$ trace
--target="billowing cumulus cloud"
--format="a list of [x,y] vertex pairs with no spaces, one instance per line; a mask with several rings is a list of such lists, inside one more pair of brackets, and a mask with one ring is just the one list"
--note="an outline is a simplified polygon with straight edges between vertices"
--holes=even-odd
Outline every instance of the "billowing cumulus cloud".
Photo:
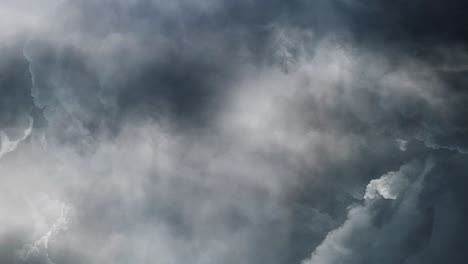
[[394,1],[337,0],[329,1],[243,1],[81,0],[7,1],[0,3],[0,254],[0,263],[62,264],[93,263],[270,263],[274,264],[395,263],[465,263],[468,210],[466,201],[468,137],[466,115],[468,56],[466,38],[468,30],[463,11],[468,7],[463,1]]

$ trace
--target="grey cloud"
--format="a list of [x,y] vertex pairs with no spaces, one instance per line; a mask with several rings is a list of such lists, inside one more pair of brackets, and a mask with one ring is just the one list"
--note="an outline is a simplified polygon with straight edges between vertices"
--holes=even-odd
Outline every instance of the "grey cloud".
[[[322,243],[314,251],[311,258],[302,263],[372,263],[376,262],[385,263],[402,263],[421,242],[421,234],[414,234],[422,228],[427,232],[433,227],[426,225],[426,217],[430,221],[432,216],[426,214],[425,208],[418,208],[418,200],[426,174],[430,172],[432,166],[431,161],[427,161],[425,165],[411,163],[404,166],[397,172],[390,172],[377,180],[372,180],[367,187],[364,205],[356,205],[349,210],[348,217],[341,227],[329,233]],[[387,199],[396,200],[396,204],[391,204]],[[402,184],[395,184],[402,181],[406,181]],[[420,236],[418,239],[410,236]]]
[[[5,53],[0,56],[0,130],[8,142],[18,142],[0,161],[0,214],[9,216],[0,221],[0,259],[13,263],[221,263],[370,263],[435,263],[450,259],[452,263],[463,263],[466,206],[464,202],[466,137],[465,103],[466,63],[465,23],[460,12],[466,4],[456,0],[446,4],[397,1],[391,5],[382,1],[162,1],[156,0],[114,1],[49,1],[26,8],[26,1],[1,3],[0,8],[10,15],[0,18]],[[72,208],[67,228],[52,232],[46,248],[36,242],[53,228],[58,217],[52,206],[43,219],[27,201],[40,202],[44,195]],[[422,161],[431,155],[436,165],[430,172]]]
[[6,154],[15,150],[20,142],[26,139],[30,134],[32,130],[33,126],[33,120],[31,117],[27,116],[29,123],[28,127],[23,131],[23,135],[21,135],[21,137],[16,140],[11,140],[7,134],[3,131],[0,131],[0,141],[1,145],[0,152],[0,158],[1,158]]

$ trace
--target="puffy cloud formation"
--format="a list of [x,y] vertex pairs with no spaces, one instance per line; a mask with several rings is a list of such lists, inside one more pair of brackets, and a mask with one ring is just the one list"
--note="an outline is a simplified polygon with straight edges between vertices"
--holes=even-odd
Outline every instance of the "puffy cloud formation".
[[[338,228],[328,233],[323,242],[315,249],[310,260],[303,261],[304,264],[315,263],[360,263],[364,262],[377,263],[404,263],[425,241],[432,228],[432,210],[418,206],[418,200],[424,179],[433,167],[432,161],[428,159],[424,167],[416,162],[406,164],[397,172],[390,172],[376,180],[372,180],[367,187],[364,197],[366,201],[364,205],[353,206],[349,210],[347,220]],[[386,200],[402,200],[389,203],[378,198]]]
[[320,0],[316,1],[134,0],[46,0],[38,2],[5,0],[0,3],[0,217],[0,263],[32,264],[125,263],[227,263],[317,264],[356,263],[465,263],[468,211],[466,200],[468,136],[467,108],[468,60],[467,44],[468,28],[464,12],[468,5],[462,1],[412,1]]

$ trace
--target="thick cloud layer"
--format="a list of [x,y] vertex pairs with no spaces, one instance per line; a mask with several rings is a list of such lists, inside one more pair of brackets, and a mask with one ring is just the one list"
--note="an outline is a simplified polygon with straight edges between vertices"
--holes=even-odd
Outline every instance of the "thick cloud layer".
[[464,1],[376,1],[354,0],[315,1],[135,0],[47,0],[36,3],[24,0],[0,2],[0,228],[0,263],[62,264],[89,263],[278,263],[329,264],[346,263],[465,263],[468,211],[466,200],[468,138],[467,105],[468,66],[466,8]]

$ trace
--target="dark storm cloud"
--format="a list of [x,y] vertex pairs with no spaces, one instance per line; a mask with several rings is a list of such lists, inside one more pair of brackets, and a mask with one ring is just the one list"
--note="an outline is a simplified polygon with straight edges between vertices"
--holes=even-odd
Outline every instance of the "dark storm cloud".
[[381,45],[386,46],[390,44],[412,49],[416,52],[426,52],[424,45],[444,45],[455,43],[466,44],[466,34],[468,31],[463,12],[468,7],[465,1],[456,0],[452,0],[442,3],[439,1],[394,1],[391,3],[384,1],[350,0],[339,0],[335,2],[339,11],[343,16],[349,27],[356,36],[356,38],[361,38],[365,41],[378,41],[377,45]]
[[[387,263],[401,263],[427,239],[426,233],[430,232],[432,227],[432,213],[424,208],[419,209],[416,201],[414,201],[421,191],[421,183],[431,169],[432,164],[429,160],[425,166],[414,162],[403,166],[399,171],[387,173],[379,179],[371,181],[366,190],[364,205],[357,205],[349,210],[348,218],[341,227],[329,233],[321,245],[317,247],[310,260],[304,263],[339,263],[345,261],[349,263],[372,263],[376,262]],[[399,198],[403,195],[408,196],[399,204]]]
[[164,1],[160,0],[126,1],[49,1],[26,9],[27,1],[0,3],[8,16],[3,16],[0,37],[12,47],[1,58],[0,130],[9,137],[1,142],[2,212],[9,216],[0,222],[0,259],[21,263],[197,263],[439,263],[449,259],[453,263],[462,263],[465,244],[467,209],[464,200],[465,153],[468,149],[466,114],[467,57],[463,1],[392,1],[339,0],[333,1]]
[[26,127],[25,116],[34,114],[33,99],[30,95],[30,90],[31,86],[28,65],[21,57],[21,48],[17,47],[7,47],[2,49],[1,69],[0,86],[2,96],[0,100],[0,127],[5,128],[11,128],[5,132],[13,139],[20,137],[21,127]]

